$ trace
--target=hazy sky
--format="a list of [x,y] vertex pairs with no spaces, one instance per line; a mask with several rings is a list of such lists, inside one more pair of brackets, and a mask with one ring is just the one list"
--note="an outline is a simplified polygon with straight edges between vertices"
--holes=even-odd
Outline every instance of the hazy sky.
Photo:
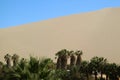
[[114,7],[120,7],[120,0],[0,0],[0,28],[3,28],[13,26],[24,24],[28,23],[33,22],[44,20],[52,18],[74,14],[78,14],[78,13],[91,11],[98,10],[103,8]]

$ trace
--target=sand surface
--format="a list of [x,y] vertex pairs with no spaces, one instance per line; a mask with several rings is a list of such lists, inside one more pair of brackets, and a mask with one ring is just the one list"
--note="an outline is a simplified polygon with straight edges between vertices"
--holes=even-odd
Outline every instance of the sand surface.
[[3,57],[6,53],[13,54],[15,53],[20,55],[22,57],[28,58],[30,54],[31,55],[41,57],[45,56],[54,59],[54,54],[58,51],[65,48],[71,50],[76,50],[78,49],[83,50],[84,54],[83,55],[83,59],[88,60],[92,57],[95,56],[102,56],[108,58],[109,61],[114,62],[120,63],[120,8],[106,8],[108,9],[104,9],[92,12],[85,13],[72,15],[68,16],[65,16],[40,22],[36,22],[28,24],[18,26],[10,27],[11,28],[0,29],[0,60],[1,60],[5,59]]

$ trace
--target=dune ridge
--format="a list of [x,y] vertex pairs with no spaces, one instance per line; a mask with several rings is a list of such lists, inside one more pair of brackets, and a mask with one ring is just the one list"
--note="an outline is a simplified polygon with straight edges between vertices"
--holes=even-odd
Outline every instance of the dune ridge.
[[46,20],[44,21],[31,23],[13,27],[2,29],[0,29],[0,53],[1,57],[0,60],[1,60],[5,59],[2,57],[7,53],[12,54],[16,53],[20,55],[22,57],[28,58],[30,54],[38,57],[44,57],[42,56],[51,57],[53,60],[54,58],[54,54],[58,51],[65,48],[67,49],[74,50],[78,49],[83,50],[84,54],[83,55],[83,59],[89,60],[91,57],[96,56],[102,56],[108,58],[109,61],[111,62],[115,62],[120,63],[120,57],[119,59],[120,53],[120,8],[107,8],[105,9],[99,10],[97,11],[79,14],[71,15],[57,18],[53,19]]

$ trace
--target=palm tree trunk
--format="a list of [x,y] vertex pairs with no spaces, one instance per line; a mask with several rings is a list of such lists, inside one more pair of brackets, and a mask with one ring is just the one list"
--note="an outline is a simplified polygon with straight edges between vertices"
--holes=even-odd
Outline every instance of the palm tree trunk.
[[7,66],[10,67],[11,67],[11,62],[9,58],[7,61]]
[[15,60],[13,60],[13,66],[17,66],[17,61]]
[[103,73],[101,71],[101,79],[103,79]]
[[89,74],[88,73],[86,74],[87,80],[89,80]]
[[67,69],[67,55],[63,55],[61,58],[61,68],[63,69]]
[[106,75],[106,80],[108,80],[108,75]]
[[61,57],[58,57],[57,62],[57,67],[55,68],[60,69],[61,69]]
[[97,74],[96,70],[94,74],[95,76],[95,80],[97,80]]
[[70,67],[73,67],[75,65],[75,61],[76,59],[74,55],[71,55],[70,62]]
[[76,65],[79,66],[80,66],[82,59],[81,60],[81,55],[78,55],[77,58]]
[[95,80],[97,80],[97,75],[95,75]]

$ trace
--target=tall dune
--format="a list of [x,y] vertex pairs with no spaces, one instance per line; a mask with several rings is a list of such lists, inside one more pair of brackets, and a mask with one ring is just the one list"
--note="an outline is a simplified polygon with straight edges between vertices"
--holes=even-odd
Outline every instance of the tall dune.
[[0,29],[0,56],[1,56],[0,60],[2,60],[5,58],[3,57],[6,53],[13,54],[15,53],[18,54],[22,57],[28,58],[31,55],[39,57],[50,57],[53,59],[56,52],[60,50],[65,48],[71,50],[76,50],[78,49],[83,50],[84,54],[83,55],[83,59],[88,60],[92,57],[95,56],[102,56],[108,58],[109,61],[111,62],[115,62],[120,63],[120,8],[109,8],[105,9],[93,12],[84,13],[67,16],[62,17],[34,23],[18,26],[2,29]]

